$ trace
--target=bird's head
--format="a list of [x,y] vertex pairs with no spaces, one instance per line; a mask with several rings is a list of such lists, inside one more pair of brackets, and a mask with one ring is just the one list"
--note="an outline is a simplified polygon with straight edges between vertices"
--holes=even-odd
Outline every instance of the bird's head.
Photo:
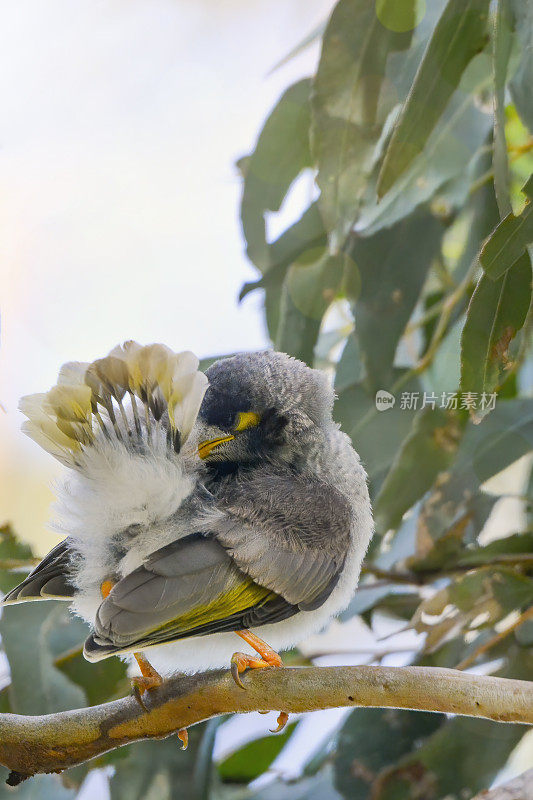
[[333,401],[333,391],[325,375],[282,353],[270,351],[255,353],[245,353],[217,361],[207,371],[209,385],[202,404],[197,422],[198,453],[205,462],[220,469],[232,468],[265,460],[291,463],[302,457],[309,446],[319,435],[319,430],[332,424],[331,412]]

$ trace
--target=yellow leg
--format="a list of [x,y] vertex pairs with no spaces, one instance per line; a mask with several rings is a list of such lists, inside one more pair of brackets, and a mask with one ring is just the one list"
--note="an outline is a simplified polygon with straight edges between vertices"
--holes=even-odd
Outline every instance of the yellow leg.
[[264,641],[250,631],[247,630],[234,631],[254,649],[269,666],[282,666],[282,660],[278,653]]
[[188,733],[187,728],[183,728],[179,730],[178,729],[177,735],[179,739],[180,739],[182,743],[182,747],[181,748],[182,750],[186,750],[188,746]]
[[[247,668],[256,669],[268,667],[280,667],[283,663],[279,654],[265,642],[249,630],[234,631],[257,652],[260,658],[257,658],[241,652],[234,653],[231,659],[231,673],[237,685],[244,689],[245,687],[241,680],[240,676]],[[282,731],[288,721],[289,715],[285,712],[280,712],[277,720],[278,726],[272,732],[276,733]]]
[[143,709],[147,710],[146,706],[142,698],[143,693],[158,688],[163,683],[163,679],[146,658],[143,653],[133,653],[141,672],[141,676],[133,676],[131,682],[134,695]]

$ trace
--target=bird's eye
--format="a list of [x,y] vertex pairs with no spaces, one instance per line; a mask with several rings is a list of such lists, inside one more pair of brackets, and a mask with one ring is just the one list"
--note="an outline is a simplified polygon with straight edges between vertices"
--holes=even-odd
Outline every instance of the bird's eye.
[[254,412],[238,412],[236,416],[236,423],[233,429],[235,431],[242,431],[250,428],[255,427],[259,424],[260,420],[260,415]]

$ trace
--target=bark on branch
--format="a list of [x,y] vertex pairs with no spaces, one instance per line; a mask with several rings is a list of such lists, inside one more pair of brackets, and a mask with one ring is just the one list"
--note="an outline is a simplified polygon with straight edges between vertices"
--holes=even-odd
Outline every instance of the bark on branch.
[[21,777],[44,772],[57,772],[129,743],[148,738],[164,738],[183,728],[223,713],[277,710],[295,713],[340,706],[388,707],[450,713],[508,722],[533,724],[533,682],[472,675],[441,668],[357,666],[353,667],[313,667],[269,669],[250,671],[244,677],[246,691],[236,685],[227,671],[208,672],[192,676],[181,675],[170,679],[146,697],[147,711],[143,711],[133,696],[93,707],[42,716],[28,716],[0,713],[0,762]]

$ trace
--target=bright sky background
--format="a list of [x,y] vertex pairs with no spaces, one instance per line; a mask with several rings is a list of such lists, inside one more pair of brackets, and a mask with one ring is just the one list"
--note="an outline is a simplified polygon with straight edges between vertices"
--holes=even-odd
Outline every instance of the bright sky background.
[[19,0],[0,6],[0,170],[2,185],[0,204],[0,306],[2,317],[0,360],[0,400],[7,413],[0,412],[0,523],[10,520],[19,534],[34,540],[42,553],[56,540],[45,528],[52,496],[46,485],[62,468],[19,432],[21,417],[15,409],[20,395],[49,389],[63,361],[99,358],[120,340],[161,341],[177,349],[191,349],[201,356],[263,347],[266,343],[258,295],[252,295],[238,308],[235,301],[242,283],[256,275],[244,256],[238,216],[240,182],[233,162],[251,149],[265,117],[283,90],[293,81],[312,72],[318,53],[313,47],[268,77],[269,69],[329,14],[333,0],[64,0]]

